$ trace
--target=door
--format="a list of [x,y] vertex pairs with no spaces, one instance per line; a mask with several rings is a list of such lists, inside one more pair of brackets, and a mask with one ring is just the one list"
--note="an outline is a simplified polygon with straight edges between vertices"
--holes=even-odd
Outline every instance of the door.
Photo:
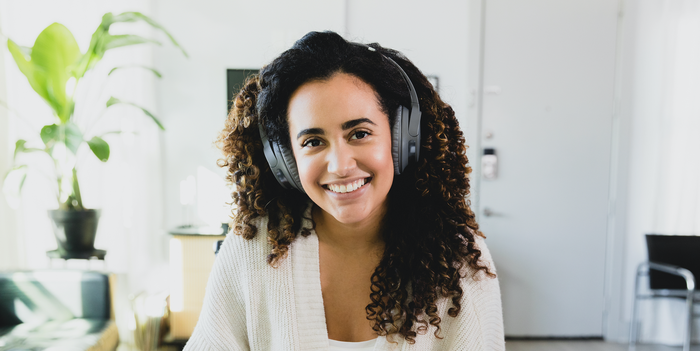
[[485,18],[483,76],[484,91],[480,138],[482,149],[493,149],[497,160],[496,178],[485,179],[486,172],[482,172],[479,197],[479,218],[498,271],[503,297],[505,331],[507,336],[550,337],[603,336],[605,246],[613,105],[613,89],[617,16],[617,2],[608,0],[485,0]]

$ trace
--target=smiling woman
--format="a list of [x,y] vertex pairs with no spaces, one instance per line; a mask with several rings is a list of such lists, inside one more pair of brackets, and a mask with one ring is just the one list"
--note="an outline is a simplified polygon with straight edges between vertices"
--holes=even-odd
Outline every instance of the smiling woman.
[[[369,233],[362,226],[372,225],[385,215],[387,197],[393,181],[394,172],[391,151],[391,130],[387,115],[382,111],[373,88],[358,78],[345,73],[337,73],[327,80],[310,82],[301,86],[290,98],[288,113],[290,135],[295,140],[291,143],[303,188],[311,200],[321,209],[318,213],[324,223],[334,222],[353,227],[352,237]],[[325,232],[317,227],[317,233]]]
[[250,79],[236,97],[219,141],[225,157],[220,161],[234,187],[235,215],[232,232],[224,242],[210,277],[203,310],[186,350],[334,350],[346,348],[384,350],[504,350],[500,294],[493,264],[467,200],[469,186],[466,147],[452,108],[442,101],[424,75],[400,53],[375,44],[365,45],[348,42],[335,33],[311,32]]

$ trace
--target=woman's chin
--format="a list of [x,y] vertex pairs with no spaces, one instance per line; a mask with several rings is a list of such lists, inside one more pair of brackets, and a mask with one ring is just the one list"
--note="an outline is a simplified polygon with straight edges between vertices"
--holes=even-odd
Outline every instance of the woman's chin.
[[376,221],[380,221],[385,211],[382,206],[375,208],[369,208],[369,206],[341,206],[343,207],[330,208],[328,209],[320,208],[326,220],[331,220],[339,224],[347,226],[354,226],[371,225]]
[[363,210],[343,209],[325,209],[321,208],[326,221],[330,220],[337,223],[345,225],[351,225],[363,222],[369,216],[365,215]]
[[334,219],[341,224],[350,226],[353,225],[357,225],[362,223],[366,221],[369,216],[359,216],[355,213],[356,214],[342,215],[333,215]]

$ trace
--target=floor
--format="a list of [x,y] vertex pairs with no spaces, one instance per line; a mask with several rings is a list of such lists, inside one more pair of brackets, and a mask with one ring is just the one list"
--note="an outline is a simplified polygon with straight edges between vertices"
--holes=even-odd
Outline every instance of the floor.
[[[625,351],[629,348],[627,344],[623,344],[600,341],[506,341],[506,351]],[[638,351],[681,351],[683,347],[674,347],[662,345],[639,344],[636,349]],[[700,351],[700,345],[693,345],[690,350]]]
[[[506,341],[506,351],[625,351],[628,349],[626,344],[613,343],[600,341]],[[662,345],[658,345],[638,344],[636,351],[681,351],[682,347],[673,347]],[[121,344],[117,351],[137,351],[136,348]],[[182,349],[170,346],[158,348],[158,351],[178,351]],[[700,351],[700,345],[693,345],[691,351]]]

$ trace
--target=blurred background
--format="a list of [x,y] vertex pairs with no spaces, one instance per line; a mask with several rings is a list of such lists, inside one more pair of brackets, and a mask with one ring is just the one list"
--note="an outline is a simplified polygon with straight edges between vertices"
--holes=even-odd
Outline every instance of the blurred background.
[[[41,142],[36,131],[54,119],[51,109],[32,89],[7,50],[6,39],[31,47],[39,33],[54,21],[67,26],[84,53],[105,12],[141,11],[166,28],[190,56],[186,58],[160,31],[141,23],[113,25],[110,32],[137,34],[162,41],[164,45],[138,45],[110,50],[92,73],[90,87],[76,87],[76,118],[97,119],[94,129],[119,132],[106,137],[112,153],[107,164],[79,153],[83,203],[102,212],[95,246],[108,252],[100,268],[118,275],[122,293],[171,291],[183,278],[172,273],[173,231],[177,227],[216,228],[228,218],[228,191],[216,162],[220,154],[213,144],[227,114],[230,89],[241,85],[226,78],[230,70],[258,70],[310,30],[332,30],[353,41],[377,43],[401,51],[438,85],[440,96],[454,108],[466,137],[472,173],[471,202],[495,261],[502,290],[506,336],[514,338],[596,338],[625,343],[629,332],[636,267],[646,259],[645,234],[698,235],[700,227],[700,2],[688,0],[401,0],[191,1],[177,0],[0,0],[0,101],[0,175],[11,169],[16,139]],[[0,199],[0,270],[46,269],[56,265],[45,252],[57,248],[47,210],[58,207],[47,182],[38,171],[28,175],[20,197]],[[644,342],[679,345],[684,335],[683,301],[645,303],[641,311],[640,336]],[[156,114],[166,129],[162,132],[138,109],[124,105],[103,111],[110,95],[133,102]],[[163,76],[159,78],[148,70],[125,69],[106,75],[114,66],[151,66]]]

